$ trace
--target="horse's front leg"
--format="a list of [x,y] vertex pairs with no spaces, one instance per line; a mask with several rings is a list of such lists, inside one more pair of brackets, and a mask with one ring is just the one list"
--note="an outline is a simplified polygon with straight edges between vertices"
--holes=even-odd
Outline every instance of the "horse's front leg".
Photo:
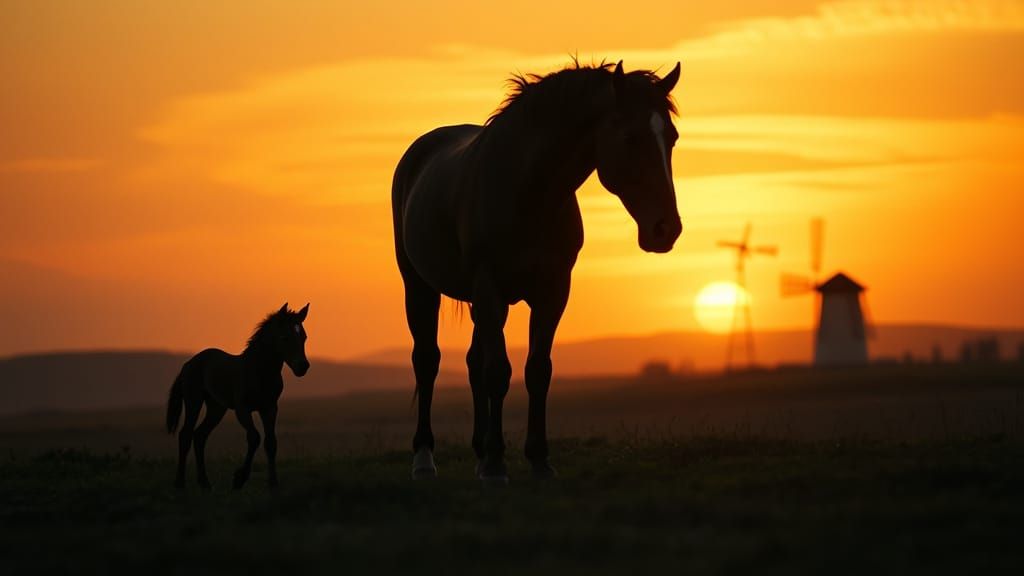
[[525,455],[531,464],[534,477],[544,479],[552,477],[556,474],[548,461],[549,456],[546,429],[546,402],[552,373],[551,352],[554,336],[567,302],[570,288],[570,275],[567,271],[552,284],[548,292],[529,301],[531,309],[529,329],[529,352],[525,368],[525,383],[529,395],[527,435],[525,445]]
[[503,401],[508,391],[511,374],[511,367],[507,354],[503,330],[508,314],[508,305],[503,301],[488,275],[480,274],[475,282],[473,299],[474,345],[479,345],[481,380],[487,395],[488,413],[486,435],[484,446],[485,457],[478,470],[478,475],[482,480],[504,483],[508,480],[507,469],[504,457],[505,444],[503,436],[502,419]]
[[[466,358],[467,370],[472,394],[474,414],[472,439],[471,444],[478,461],[481,465],[486,456],[486,440],[489,415],[489,394],[483,377],[483,360],[482,347],[478,340],[478,334],[475,329]],[[473,318],[473,310],[471,309],[470,314]]]
[[276,432],[277,405],[275,403],[270,406],[260,411],[260,417],[263,424],[264,434],[264,447],[268,464],[268,483],[271,488],[277,487],[278,483],[276,464],[277,441]]
[[239,407],[236,411],[236,415],[239,422],[246,431],[247,437],[247,453],[243,465],[234,472],[233,487],[236,490],[241,488],[250,477],[253,459],[260,443],[260,435],[256,428],[252,418],[252,411],[244,408]]

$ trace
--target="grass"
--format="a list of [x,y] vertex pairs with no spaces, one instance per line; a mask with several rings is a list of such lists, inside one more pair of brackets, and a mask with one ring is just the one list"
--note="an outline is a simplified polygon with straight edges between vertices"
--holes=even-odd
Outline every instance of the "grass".
[[244,450],[244,434],[230,416],[215,432],[208,448],[214,492],[172,489],[174,440],[163,431],[163,407],[81,413],[40,413],[0,417],[0,568],[4,573],[285,574],[464,574],[665,574],[830,573],[1016,574],[1024,561],[1019,539],[1024,515],[1024,364],[991,366],[887,366],[845,371],[764,371],[713,378],[570,380],[555,382],[549,408],[553,462],[561,474],[554,482],[533,482],[521,457],[526,405],[521,384],[514,386],[504,414],[513,482],[504,489],[487,488],[472,477],[475,461],[465,442],[472,426],[469,389],[439,389],[433,407],[441,477],[431,482],[411,482],[409,445],[415,419],[408,392],[370,392],[320,399],[285,399],[279,424],[281,488],[268,492],[261,453],[252,481],[241,493],[229,490],[231,475]]
[[670,439],[560,439],[551,446],[561,477],[548,483],[530,480],[525,464],[510,452],[513,481],[507,488],[487,488],[471,477],[475,461],[466,446],[445,447],[437,454],[441,477],[429,483],[408,480],[410,457],[405,450],[381,454],[309,455],[280,461],[281,488],[270,492],[261,466],[243,492],[228,490],[234,459],[220,458],[210,463],[214,492],[202,493],[192,485],[182,493],[170,488],[174,462],[164,458],[60,449],[32,455],[11,455],[0,463],[0,504],[4,565],[18,568],[8,572],[189,574],[226,572],[339,574],[384,573],[686,573],[1004,573],[1020,567],[1024,554],[1018,538],[1024,513],[1024,442],[1004,435],[914,442],[769,440],[739,435]]

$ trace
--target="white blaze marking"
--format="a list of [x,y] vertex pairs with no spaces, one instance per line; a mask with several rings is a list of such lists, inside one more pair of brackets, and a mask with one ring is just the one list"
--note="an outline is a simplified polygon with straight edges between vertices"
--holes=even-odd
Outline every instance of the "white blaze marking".
[[664,136],[665,124],[660,114],[656,112],[652,112],[650,123],[652,130],[660,152],[664,171],[669,185],[673,187],[671,173],[669,168]]

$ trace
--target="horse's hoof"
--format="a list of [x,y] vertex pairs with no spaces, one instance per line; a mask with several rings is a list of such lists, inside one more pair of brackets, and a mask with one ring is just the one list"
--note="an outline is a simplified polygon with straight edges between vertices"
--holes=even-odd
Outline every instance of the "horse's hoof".
[[433,459],[431,450],[424,448],[420,448],[414,455],[413,463],[412,478],[415,480],[436,478],[437,474],[437,469]]
[[242,471],[236,471],[233,478],[233,489],[238,490],[242,488],[248,479],[246,474]]
[[501,487],[509,485],[509,478],[507,474],[499,475],[491,475],[481,474],[478,479],[486,486],[492,486]]
[[549,480],[557,477],[557,472],[546,460],[541,462],[533,463],[531,473],[532,477],[537,480]]
[[485,485],[502,486],[509,484],[509,477],[507,472],[507,468],[503,460],[491,463],[485,461],[478,462],[476,469],[477,476]]

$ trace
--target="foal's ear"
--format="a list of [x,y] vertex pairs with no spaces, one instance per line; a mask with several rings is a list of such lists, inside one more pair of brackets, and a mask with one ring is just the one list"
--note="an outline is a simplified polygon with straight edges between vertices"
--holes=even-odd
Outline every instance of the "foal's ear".
[[623,61],[619,60],[614,69],[613,74],[613,86],[616,93],[620,93],[624,88],[624,82],[625,80],[623,66]]
[[657,82],[657,86],[666,94],[670,93],[677,83],[680,77],[681,64],[678,61],[677,63],[671,72],[663,78]]
[[302,322],[306,319],[308,312],[309,307],[309,303],[307,303],[298,313],[298,318],[300,322]]
[[283,306],[279,309],[278,313],[286,313],[288,310],[288,304],[286,301]]

